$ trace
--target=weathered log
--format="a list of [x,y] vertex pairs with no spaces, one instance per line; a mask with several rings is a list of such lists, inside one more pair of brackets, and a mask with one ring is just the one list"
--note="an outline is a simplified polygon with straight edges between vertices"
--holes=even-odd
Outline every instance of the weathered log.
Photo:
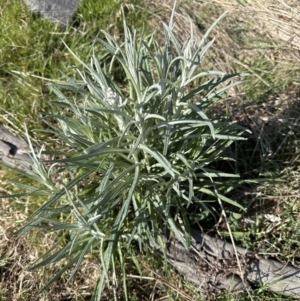
[[30,149],[28,145],[25,140],[18,136],[13,134],[13,133],[4,127],[5,126],[0,125],[0,160],[6,164],[12,167],[16,167],[20,166],[20,160],[24,164],[29,166],[32,161],[30,155]]
[[[165,238],[166,248],[166,253],[169,263],[190,281],[195,284],[203,295],[211,295],[214,293],[219,294],[222,290],[237,291],[241,291],[255,287],[263,286],[272,291],[281,293],[294,298],[300,300],[300,269],[290,265],[285,265],[276,260],[264,258],[248,250],[236,246],[237,258],[233,245],[218,238],[212,237],[192,229],[191,247],[188,252],[181,243],[177,241],[168,242]],[[238,265],[237,256],[239,260]]]

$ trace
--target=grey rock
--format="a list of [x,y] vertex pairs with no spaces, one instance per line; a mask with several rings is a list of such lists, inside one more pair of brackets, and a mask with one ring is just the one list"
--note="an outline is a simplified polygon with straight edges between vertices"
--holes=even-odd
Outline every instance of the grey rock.
[[70,21],[75,12],[78,7],[78,0],[23,0],[28,6],[33,13],[37,13],[54,21],[58,21],[62,24],[67,25]]

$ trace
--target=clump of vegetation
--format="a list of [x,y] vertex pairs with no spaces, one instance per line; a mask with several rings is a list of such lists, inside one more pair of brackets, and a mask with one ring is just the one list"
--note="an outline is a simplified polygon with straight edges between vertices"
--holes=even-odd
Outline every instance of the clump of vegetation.
[[[208,108],[218,116],[226,116],[251,129],[250,139],[238,143],[231,149],[240,159],[229,169],[223,164],[210,165],[209,168],[230,172],[236,168],[241,171],[244,178],[250,176],[259,184],[242,186],[229,192],[231,199],[247,208],[246,214],[234,213],[237,207],[226,206],[232,233],[237,243],[254,251],[275,255],[279,260],[299,264],[299,155],[299,88],[298,18],[296,0],[268,2],[250,1],[244,2],[227,0],[209,2],[183,0],[178,2],[173,30],[187,32],[185,38],[177,38],[180,42],[188,37],[190,15],[195,31],[194,40],[201,39],[214,20],[225,11],[230,12],[213,33],[216,40],[201,62],[201,70],[217,69],[226,72],[246,71],[251,74],[243,83],[227,91],[229,97]],[[120,65],[115,59],[113,70],[109,70],[111,54],[106,59],[101,56],[108,53],[95,37],[103,38],[104,34],[99,29],[106,29],[118,41],[123,39],[122,26],[121,1],[85,0],[75,16],[73,25],[63,30],[54,24],[42,19],[33,17],[20,0],[3,1],[0,11],[0,49],[0,74],[1,122],[23,133],[25,122],[29,129],[46,127],[37,118],[47,112],[65,113],[70,118],[73,109],[83,105],[87,88],[83,80],[75,80],[76,68],[68,68],[76,63],[76,58],[66,48],[62,41],[85,63],[94,54],[117,95],[129,99],[122,113],[132,105],[126,79]],[[70,270],[41,295],[36,294],[52,276],[68,263],[68,258],[28,273],[26,269],[42,256],[47,246],[65,247],[71,238],[69,230],[45,232],[35,228],[21,238],[16,239],[12,232],[25,223],[28,216],[43,204],[46,196],[36,191],[36,196],[21,196],[13,201],[7,197],[7,193],[20,193],[19,188],[14,183],[20,181],[20,177],[2,167],[0,171],[1,189],[0,217],[1,225],[0,246],[1,266],[0,299],[33,300],[61,300],[67,296],[75,300],[86,300],[99,275],[98,247],[93,248],[85,257],[75,277],[66,285]],[[152,254],[136,251],[134,261],[128,250],[139,249],[134,240],[134,248],[122,249],[126,255],[124,262],[128,275],[127,281],[130,298],[141,300],[140,292],[147,301],[155,294],[160,297],[167,296],[189,300],[198,298],[198,293],[181,278],[170,270],[157,274],[162,262],[153,262]],[[159,43],[164,39],[158,20],[167,21],[174,2],[143,1],[143,8],[140,1],[127,0],[126,5],[126,25],[134,24],[137,29],[146,20],[145,32],[156,27]],[[89,166],[76,170],[75,164],[59,161],[52,168],[62,167],[56,178],[46,163],[45,180],[51,175],[48,187],[53,195],[74,176],[86,171]],[[56,86],[72,105],[72,110],[65,103],[53,108],[55,93],[50,94],[45,82],[63,79],[62,70],[83,89],[76,92]],[[190,205],[186,216],[190,220],[203,220],[214,206],[215,197],[200,193],[197,197],[203,202],[198,212]],[[101,172],[92,174],[68,192],[82,200],[81,192],[90,198],[96,186],[92,179],[101,180]],[[60,138],[54,139],[53,130],[31,134],[50,150],[54,145],[57,150],[65,145]],[[78,219],[70,214],[68,197],[63,197],[53,203],[50,207],[65,206],[65,212],[51,218],[67,223],[77,223]],[[286,298],[266,292],[266,288],[260,288],[250,293],[254,300],[286,300]],[[77,158],[80,152],[70,146],[64,148],[68,158]],[[122,276],[119,259],[116,263],[118,274],[111,278],[120,280]],[[118,128],[118,121],[111,114],[107,113],[114,129]],[[127,224],[134,214],[131,207],[125,223],[127,230],[133,224]],[[266,220],[264,214],[276,215],[277,224]],[[217,230],[219,234],[227,236],[229,231],[219,224]],[[83,65],[76,69],[91,78]],[[219,186],[219,193],[228,196],[228,191]],[[92,144],[99,143],[101,136],[94,140],[86,139]],[[107,299],[112,299],[114,294],[107,290]],[[204,77],[195,81],[200,85],[204,83]],[[44,221],[43,226],[54,226],[50,222]],[[170,214],[173,219],[177,212],[171,209]],[[78,206],[80,214],[84,214],[83,207]],[[46,119],[52,126],[55,119]],[[225,179],[213,179],[218,184]],[[231,300],[232,296],[225,295],[224,299]],[[120,207],[120,203],[114,207],[117,212]],[[139,261],[139,270],[133,263]],[[146,278],[137,276],[141,271]],[[212,115],[205,111],[206,115],[212,119]],[[127,133],[135,128],[132,124]],[[13,177],[13,186],[8,184]],[[236,178],[232,178],[232,183],[237,183]],[[90,184],[90,193],[85,189]],[[227,186],[230,179],[225,177]],[[38,175],[34,180],[42,180]],[[121,298],[121,290],[116,293]],[[189,90],[196,86],[191,84]],[[71,173],[70,164],[74,169]]]
[[[215,213],[209,202],[220,200],[243,210],[242,206],[227,197],[223,192],[230,190],[233,180],[237,175],[214,169],[217,162],[231,160],[227,149],[233,142],[245,139],[241,136],[245,130],[227,118],[211,119],[206,113],[211,105],[222,97],[224,92],[238,84],[242,74],[228,74],[214,70],[201,70],[201,62],[213,41],[207,42],[207,37],[216,24],[223,18],[224,14],[210,27],[199,44],[195,44],[193,36],[182,45],[178,41],[172,31],[174,9],[169,25],[163,24],[165,42],[162,48],[153,35],[145,37],[134,29],[130,31],[124,20],[124,43],[119,43],[109,32],[104,32],[106,40],[98,39],[108,53],[109,60],[99,61],[95,54],[88,65],[72,53],[82,66],[76,68],[81,79],[68,78],[66,82],[51,84],[51,88],[58,98],[54,105],[56,112],[45,118],[52,132],[64,142],[65,148],[56,154],[61,158],[45,163],[35,154],[33,168],[21,173],[35,182],[26,186],[31,195],[47,196],[47,201],[31,215],[29,222],[19,231],[20,236],[35,227],[50,231],[59,231],[67,237],[65,243],[54,245],[44,259],[32,268],[42,267],[68,258],[68,263],[45,285],[45,289],[71,267],[76,266],[68,278],[71,279],[88,253],[98,254],[101,271],[99,280],[95,290],[94,300],[99,300],[105,283],[116,285],[116,266],[120,266],[123,273],[123,282],[126,283],[126,266],[124,262],[125,254],[132,254],[133,245],[143,251],[148,248],[164,249],[162,236],[169,232],[188,249],[190,238],[190,225],[189,206],[194,206],[193,219],[199,220],[205,216]],[[119,68],[124,78],[121,84],[114,81],[112,75],[114,68]],[[74,92],[70,98],[64,94],[64,90]],[[48,122],[47,117],[56,120],[56,124]],[[133,259],[138,266],[138,260]]]

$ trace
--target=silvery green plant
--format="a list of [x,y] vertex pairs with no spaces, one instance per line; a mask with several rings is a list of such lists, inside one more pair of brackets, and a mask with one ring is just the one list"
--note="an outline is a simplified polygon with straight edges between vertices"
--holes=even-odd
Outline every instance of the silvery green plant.
[[[22,236],[34,227],[57,232],[68,237],[66,244],[54,246],[33,269],[68,259],[68,263],[45,285],[44,290],[71,267],[70,280],[86,256],[89,252],[100,258],[100,274],[93,300],[100,300],[104,285],[117,284],[116,265],[120,266],[126,283],[125,254],[131,254],[132,248],[147,249],[163,248],[162,236],[169,233],[188,249],[190,238],[190,226],[189,207],[193,206],[200,215],[214,213],[209,203],[217,199],[242,209],[242,206],[225,196],[238,176],[214,169],[218,162],[231,159],[228,149],[232,143],[242,139],[244,129],[226,118],[216,120],[209,118],[208,113],[211,106],[225,91],[238,84],[242,74],[228,74],[213,70],[201,70],[201,64],[213,41],[206,42],[211,31],[222,18],[224,14],[210,27],[197,46],[194,41],[192,29],[190,39],[181,45],[172,31],[174,10],[169,25],[162,23],[164,34],[164,46],[157,41],[154,34],[146,37],[127,27],[124,20],[124,40],[122,44],[107,32],[103,32],[106,39],[99,39],[110,59],[98,60],[95,54],[89,64],[82,61],[70,50],[79,62],[76,79],[67,78],[66,82],[51,84],[51,89],[57,95],[56,112],[44,118],[55,135],[64,142],[65,148],[56,154],[56,160],[43,162],[41,154],[33,157],[34,165],[22,174],[39,184],[35,186],[24,185],[32,195],[40,195],[47,198],[44,204],[32,214],[27,225],[18,232]],[[116,73],[121,74],[122,82],[113,81]]]

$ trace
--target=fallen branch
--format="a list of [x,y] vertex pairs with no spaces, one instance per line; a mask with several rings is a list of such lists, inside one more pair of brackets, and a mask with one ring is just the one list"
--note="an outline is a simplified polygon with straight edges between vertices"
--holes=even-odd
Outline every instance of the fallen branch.
[[25,140],[18,136],[13,134],[13,133],[4,127],[5,126],[0,125],[0,161],[11,167],[15,168],[20,166],[20,160],[24,163],[32,163],[32,160],[30,156],[30,149],[28,145]]
[[276,260],[263,258],[252,252],[242,248],[236,247],[239,259],[242,266],[242,275],[239,269],[232,244],[222,240],[203,234],[197,230],[192,230],[191,248],[188,252],[178,241],[173,241],[169,242],[165,239],[168,262],[174,267],[191,282],[198,286],[202,294],[206,295],[214,293],[218,294],[223,290],[228,290],[234,292],[249,289],[253,287],[263,286],[272,291],[282,293],[300,300],[300,269],[289,265],[285,265]]

